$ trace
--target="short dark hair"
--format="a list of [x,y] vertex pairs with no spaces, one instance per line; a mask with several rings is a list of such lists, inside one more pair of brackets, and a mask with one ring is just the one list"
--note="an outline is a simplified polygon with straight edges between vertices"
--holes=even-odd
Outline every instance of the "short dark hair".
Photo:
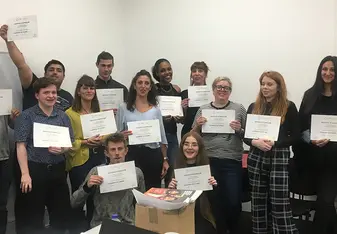
[[61,66],[63,70],[63,73],[65,73],[65,66],[58,60],[53,59],[51,60],[46,64],[44,68],[44,72],[46,73],[48,69],[51,65],[56,64]]
[[148,94],[147,96],[147,100],[149,104],[153,106],[157,106],[158,105],[157,96],[157,90],[155,86],[155,84],[149,72],[143,69],[144,70],[139,71],[132,80],[129,90],[128,94],[127,103],[126,101],[127,109],[130,111],[134,111],[134,106],[137,95],[137,93],[134,87],[135,86],[137,81],[140,76],[146,76],[150,79],[151,89]]
[[53,80],[55,79],[43,77],[38,79],[34,82],[33,87],[35,93],[39,93],[40,90],[44,88],[47,88],[48,86],[55,85],[57,88],[57,85],[55,81]]
[[[95,80],[91,77],[87,75],[83,75],[78,81],[75,90],[74,95],[74,99],[72,105],[72,109],[77,112],[80,112],[82,107],[81,97],[78,94],[79,91],[82,86],[90,87],[91,88],[95,88],[96,91],[95,84]],[[100,111],[99,102],[97,97],[97,93],[95,91],[95,94],[91,102],[91,110],[94,114],[95,113]]]
[[108,146],[109,142],[117,143],[122,142],[126,148],[127,146],[127,141],[125,139],[123,134],[119,132],[115,132],[117,133],[110,134],[105,140],[105,144],[104,142],[106,150],[108,150]]
[[152,68],[152,73],[153,77],[156,81],[160,82],[160,77],[158,76],[159,68],[160,64],[163,62],[167,62],[169,65],[170,63],[167,59],[163,58],[162,58],[157,60]]
[[98,65],[100,61],[101,60],[112,60],[112,64],[114,64],[114,57],[108,52],[105,51],[101,52],[98,56],[96,61],[96,65]]

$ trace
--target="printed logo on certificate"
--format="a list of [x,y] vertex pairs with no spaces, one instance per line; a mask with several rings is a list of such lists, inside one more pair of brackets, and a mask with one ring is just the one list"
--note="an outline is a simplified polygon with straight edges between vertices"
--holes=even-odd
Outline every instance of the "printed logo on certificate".
[[33,143],[34,147],[44,148],[53,147],[72,147],[72,143],[70,137],[69,128],[67,127],[44,124],[34,122],[33,127]]
[[245,138],[252,139],[264,139],[268,140],[277,141],[279,133],[281,118],[280,116],[258,115],[252,114],[248,114],[247,116],[245,134]]
[[188,89],[189,107],[199,107],[203,105],[208,104],[214,100],[214,96],[213,96],[211,87],[209,86],[189,86]]
[[181,97],[177,96],[159,96],[157,97],[158,99],[159,105],[158,105],[161,111],[162,116],[183,116],[183,112],[181,104]]
[[328,139],[332,142],[337,142],[337,116],[335,115],[312,115],[311,118],[311,124],[310,139],[313,140],[317,140]]
[[110,111],[99,112],[95,113],[82,115],[80,116],[83,134],[84,139],[87,139],[96,135],[100,135],[101,136],[111,134],[116,132],[117,130],[116,124],[114,116],[114,112],[112,110]]
[[13,99],[12,101],[12,89],[0,89],[0,116],[5,115],[10,115],[11,113]]
[[139,121],[127,122],[128,130],[133,132],[132,133],[132,134],[128,136],[129,140],[129,145],[134,145],[145,144],[161,142],[161,134],[159,120],[157,119],[155,120],[149,120]]
[[119,89],[96,89],[97,96],[99,101],[100,109],[104,111],[105,110],[117,109],[122,102],[123,104],[124,98],[124,90],[121,88],[117,88]]
[[38,35],[37,16],[35,15],[29,15],[31,16],[26,16],[13,18],[9,20],[8,19],[7,25],[8,23],[8,41],[14,41],[24,39],[28,39],[37,37]]

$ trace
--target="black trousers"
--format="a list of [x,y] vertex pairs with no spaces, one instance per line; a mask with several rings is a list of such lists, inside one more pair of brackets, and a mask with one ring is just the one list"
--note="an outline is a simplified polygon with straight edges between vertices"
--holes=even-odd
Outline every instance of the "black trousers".
[[51,229],[50,227],[46,233],[52,233],[54,229],[56,233],[62,233],[67,229],[69,224],[70,204],[69,188],[66,180],[65,163],[55,164],[47,164],[32,162],[28,162],[29,171],[32,182],[32,191],[27,193],[22,193],[20,187],[21,174],[20,169],[17,164],[16,171],[16,189],[15,212],[17,234],[45,233],[44,226],[45,205],[48,209]]
[[337,195],[337,169],[333,169],[326,167],[325,169],[320,171],[318,176],[316,178],[316,190],[317,196],[316,207],[316,211],[314,217],[314,228],[316,234],[337,234],[337,217],[336,210],[334,205],[335,199]]
[[160,188],[161,186],[161,176],[163,161],[163,157],[160,148],[153,149],[142,145],[137,145],[135,146],[128,146],[129,150],[126,157],[126,161],[135,161],[135,166],[140,168],[144,174],[145,184],[146,190],[147,190],[153,187]]
[[7,219],[7,205],[8,193],[10,185],[10,178],[11,178],[10,174],[9,159],[1,161],[0,162],[0,234],[4,234],[6,233]]

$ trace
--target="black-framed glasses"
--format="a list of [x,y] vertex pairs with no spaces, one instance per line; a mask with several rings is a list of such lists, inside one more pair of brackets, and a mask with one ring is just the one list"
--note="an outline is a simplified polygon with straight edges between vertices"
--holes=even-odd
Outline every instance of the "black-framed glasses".
[[217,85],[215,87],[217,91],[219,91],[223,90],[227,92],[233,91],[231,90],[233,89],[229,86],[225,86]]

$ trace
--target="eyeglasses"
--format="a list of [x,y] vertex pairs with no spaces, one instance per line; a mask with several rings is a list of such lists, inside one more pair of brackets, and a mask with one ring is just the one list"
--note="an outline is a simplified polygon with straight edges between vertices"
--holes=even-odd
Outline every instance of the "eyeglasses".
[[217,91],[219,91],[223,90],[227,92],[229,92],[233,89],[231,87],[227,86],[216,85],[215,87]]

